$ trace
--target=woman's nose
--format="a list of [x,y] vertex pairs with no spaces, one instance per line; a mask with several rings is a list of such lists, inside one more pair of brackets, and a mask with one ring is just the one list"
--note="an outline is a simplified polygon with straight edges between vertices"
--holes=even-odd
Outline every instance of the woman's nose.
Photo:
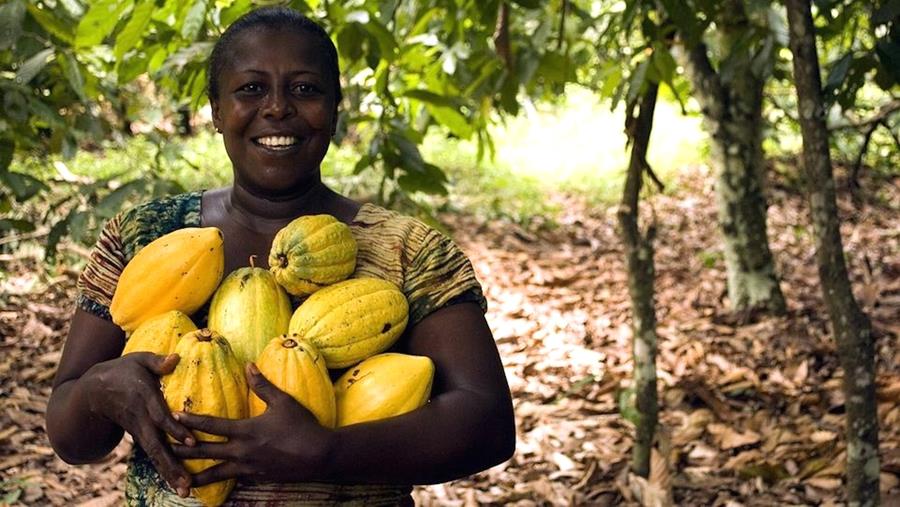
[[268,95],[262,109],[263,116],[267,118],[282,119],[291,116],[296,112],[289,96],[288,91],[279,87],[274,87]]

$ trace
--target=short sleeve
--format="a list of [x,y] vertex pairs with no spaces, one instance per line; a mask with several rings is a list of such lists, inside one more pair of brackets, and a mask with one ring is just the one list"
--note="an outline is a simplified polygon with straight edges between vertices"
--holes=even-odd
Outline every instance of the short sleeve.
[[119,277],[126,263],[121,232],[122,214],[118,214],[108,221],[104,226],[95,245],[92,249],[88,263],[77,281],[77,307],[89,313],[107,320],[112,320],[109,310]]
[[470,301],[477,302],[484,312],[487,308],[487,304],[471,263],[458,246],[444,234],[421,223],[418,223],[419,232],[410,235],[410,241],[406,246],[410,261],[405,274],[404,289],[410,304],[410,323],[414,324],[436,310],[454,303]]

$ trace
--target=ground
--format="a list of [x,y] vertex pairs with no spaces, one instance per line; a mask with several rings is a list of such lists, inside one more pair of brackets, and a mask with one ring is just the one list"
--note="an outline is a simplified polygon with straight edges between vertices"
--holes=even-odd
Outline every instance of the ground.
[[[619,413],[617,398],[627,384],[631,366],[629,309],[622,249],[616,235],[614,210],[562,195],[556,198],[565,211],[553,220],[535,219],[527,226],[457,214],[440,217],[471,259],[490,304],[487,316],[501,352],[514,399],[518,430],[517,452],[509,462],[465,480],[415,490],[420,505],[633,505],[641,493],[649,503],[688,505],[839,505],[842,501],[842,470],[845,459],[841,373],[818,284],[813,244],[804,197],[789,185],[775,184],[770,188],[769,234],[790,311],[783,318],[727,311],[724,268],[716,232],[711,178],[700,170],[684,174],[670,194],[651,196],[641,218],[657,217],[657,257],[658,369],[662,427],[649,481],[629,477],[627,467],[633,427]],[[45,272],[23,251],[0,256],[6,275],[0,282],[0,504],[119,505],[128,441],[101,463],[73,468],[55,457],[43,431],[43,414],[72,306],[76,271],[62,266]],[[856,202],[842,189],[843,238],[857,296],[872,321],[877,342],[883,505],[900,505],[900,227],[900,190],[896,179],[866,181]]]

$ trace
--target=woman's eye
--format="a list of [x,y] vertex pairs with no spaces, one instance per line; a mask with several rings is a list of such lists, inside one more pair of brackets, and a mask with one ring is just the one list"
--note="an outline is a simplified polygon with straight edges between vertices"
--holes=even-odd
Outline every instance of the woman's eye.
[[307,83],[301,83],[293,86],[293,90],[295,94],[302,95],[310,95],[315,93],[319,90],[315,86]]
[[248,83],[241,86],[238,91],[246,93],[257,93],[262,90],[262,86],[257,83]]

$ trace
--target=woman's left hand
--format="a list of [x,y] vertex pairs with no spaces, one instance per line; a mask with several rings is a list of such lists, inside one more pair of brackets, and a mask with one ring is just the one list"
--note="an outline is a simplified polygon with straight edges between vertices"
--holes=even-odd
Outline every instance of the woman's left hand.
[[191,485],[195,487],[237,477],[250,477],[259,481],[294,482],[321,479],[324,462],[328,453],[330,430],[320,425],[311,412],[286,393],[269,382],[251,362],[246,369],[249,386],[267,405],[267,411],[256,417],[236,420],[185,413],[174,413],[177,420],[189,429],[208,433],[228,438],[225,442],[197,442],[195,446],[173,445],[174,454],[180,459],[214,459],[222,462],[201,472],[194,476]]

